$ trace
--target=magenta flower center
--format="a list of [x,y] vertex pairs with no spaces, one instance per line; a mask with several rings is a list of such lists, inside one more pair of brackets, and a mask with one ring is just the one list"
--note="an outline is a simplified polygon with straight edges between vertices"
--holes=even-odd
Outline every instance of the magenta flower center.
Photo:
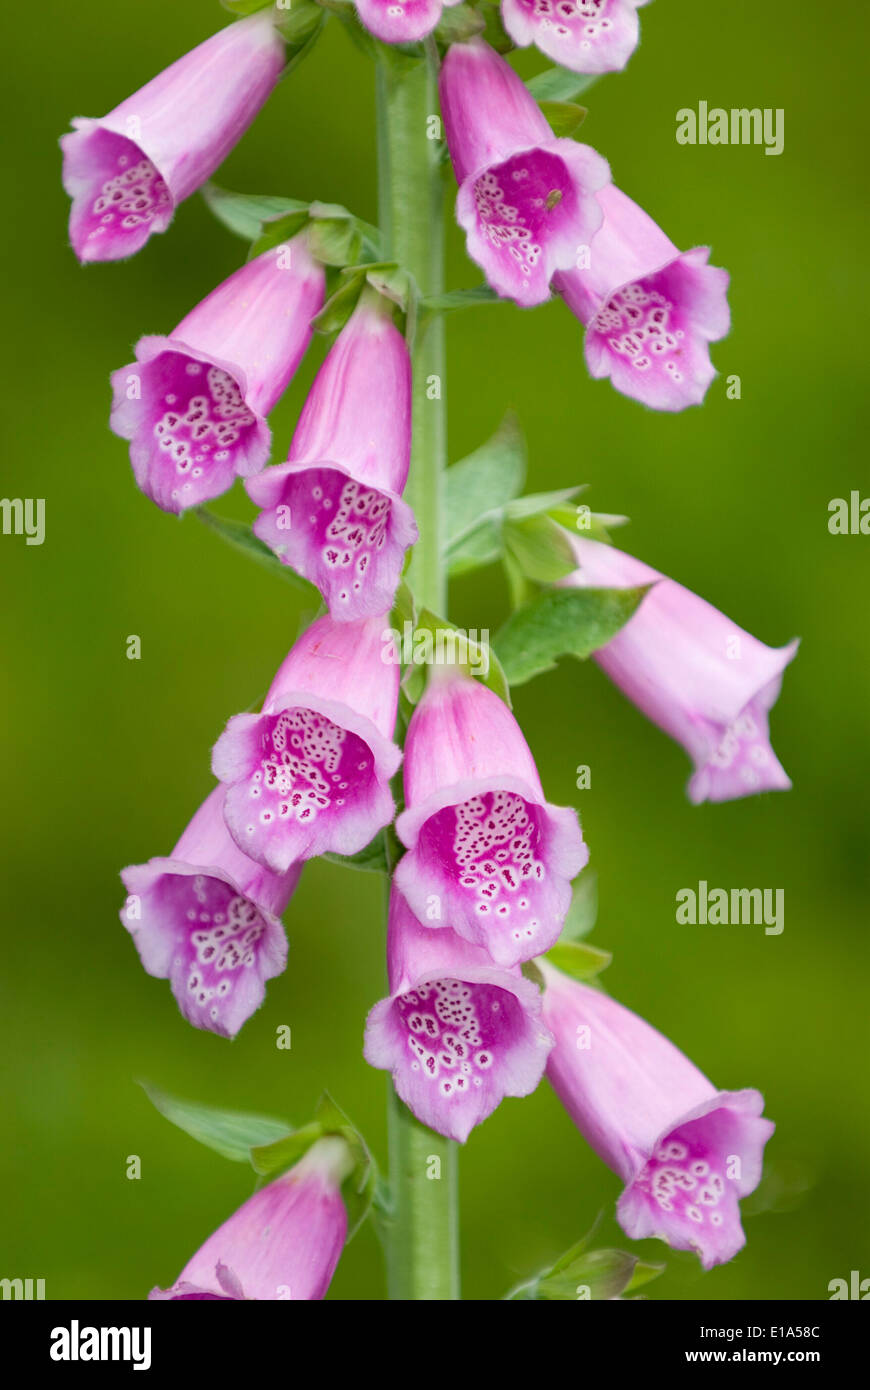
[[612,21],[605,15],[611,0],[519,0],[520,6],[539,22],[542,29],[550,28],[560,39],[573,35],[580,38],[580,48],[584,51],[592,48],[592,41],[612,29]]
[[566,205],[573,209],[576,197],[566,166],[560,157],[545,150],[538,149],[517,154],[503,164],[492,167],[479,176],[474,185],[474,200],[483,235],[497,253],[510,257],[522,277],[531,277],[542,255],[544,243],[556,217],[561,221]]
[[695,1133],[688,1127],[669,1136],[646,1165],[633,1184],[659,1212],[673,1215],[668,1218],[698,1228],[700,1237],[733,1221],[736,1214],[736,1194],[727,1184],[719,1155],[704,1141],[703,1132]]
[[411,1070],[429,1079],[445,1097],[466,1094],[483,1085],[483,1075],[499,1062],[502,1047],[511,1041],[517,1025],[518,1003],[509,992],[490,985],[466,983],[455,979],[442,979],[425,985],[398,997],[395,1002],[411,1056]]
[[516,940],[534,936],[540,923],[535,913],[536,888],[547,878],[544,863],[537,855],[542,843],[539,811],[517,794],[504,791],[489,792],[436,813],[426,823],[421,834],[421,847],[425,858],[435,858],[454,886],[472,900],[476,915],[510,929]]
[[287,495],[294,526],[298,517],[309,533],[316,581],[329,595],[330,601],[345,604],[362,592],[367,576],[373,573],[377,558],[387,544],[391,507],[390,499],[377,489],[368,487],[330,468],[312,468],[293,478]]
[[236,381],[223,369],[190,359],[179,353],[166,353],[160,357],[160,383],[162,395],[152,400],[153,433],[159,449],[165,453],[179,477],[199,478],[212,458],[220,462],[229,460],[233,448],[255,422],[255,416],[245,404]]
[[653,281],[645,280],[628,285],[617,291],[597,313],[589,325],[589,331],[605,338],[610,349],[640,373],[646,373],[657,366],[664,369],[676,384],[684,379],[680,369],[681,341],[684,337],[684,330],[678,326],[675,305],[655,288]]
[[226,1007],[226,1001],[243,974],[256,966],[259,943],[266,930],[266,923],[255,905],[222,880],[202,874],[192,876],[167,874],[161,885],[161,892],[169,898],[177,924],[183,933],[174,964],[174,972],[189,997],[190,1006],[200,1008],[214,1023]]
[[130,139],[102,130],[97,137],[100,154],[101,181],[93,186],[90,201],[84,213],[83,229],[88,241],[101,240],[120,242],[134,238],[141,242],[142,230],[157,219],[161,230],[172,211],[172,200],[168,187],[155,166]]
[[[250,777],[249,794],[252,801],[259,804],[258,817],[261,826],[269,828],[291,820],[307,825],[332,810],[337,810],[357,794],[367,789],[374,775],[374,761],[371,751],[362,739],[319,714],[306,708],[292,708],[275,717],[264,737],[265,757]],[[256,825],[247,826],[248,834],[254,834]]]

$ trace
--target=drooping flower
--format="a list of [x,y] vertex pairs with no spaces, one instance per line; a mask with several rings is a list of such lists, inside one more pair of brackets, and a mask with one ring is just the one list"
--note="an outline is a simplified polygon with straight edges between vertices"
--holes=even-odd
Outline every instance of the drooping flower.
[[401,497],[410,464],[411,426],[410,360],[406,343],[392,321],[389,301],[367,290],[327,356],[308,395],[285,464],[270,468],[246,485],[250,497],[263,510],[253,525],[255,533],[286,563],[314,582],[325,596],[333,620],[351,621],[388,612],[392,604],[407,548],[418,538],[412,510]]
[[246,477],[262,469],[268,457],[271,437],[266,418],[296,370],[311,340],[310,320],[323,305],[325,279],[322,267],[310,256],[304,234],[298,234],[288,245],[268,250],[233,273],[185,317],[168,337],[152,335],[141,338],[136,346],[136,361],[112,373],[113,401],[110,424],[116,434],[131,441],[130,457],[137,484],[162,510],[177,513],[226,492],[237,475]]
[[508,63],[480,38],[451,46],[442,65],[439,84],[446,138],[459,187],[455,216],[467,235],[468,255],[482,267],[491,287],[525,307],[541,303],[550,297],[550,281],[556,271],[573,268],[601,225],[604,216],[594,194],[610,180],[608,165],[594,150],[571,139],[556,137],[530,92]]
[[559,583],[581,587],[624,587],[654,583],[629,621],[593,656],[608,676],[643,713],[685,748],[696,767],[686,790],[692,803],[724,801],[763,791],[789,789],[792,784],[774,753],[769,740],[768,715],[779,694],[784,670],[797,652],[797,640],[779,649],[766,646],[700,597],[627,554],[599,541],[570,537],[580,568]]
[[553,1039],[541,1022],[541,991],[517,969],[497,969],[484,949],[469,944],[448,928],[434,932],[422,926],[399,891],[393,886],[390,902],[388,941],[389,996],[374,1006],[367,1019],[364,1057],[373,1066],[391,1071],[396,1091],[421,1122],[451,1138],[464,1142],[472,1128],[486,1118],[506,1096],[527,1096],[538,1086]]
[[584,1138],[626,1185],[617,1207],[618,1220],[630,1238],[660,1237],[675,1249],[696,1251],[705,1270],[732,1258],[745,1243],[737,1201],[752,1192],[760,1181],[764,1146],[775,1126],[762,1116],[764,1100],[757,1090],[719,1091],[674,1045],[643,1020],[599,990],[568,978],[546,961],[538,961],[545,979],[544,1020],[557,1039],[547,1062],[547,1076]]
[[362,850],[392,818],[395,808],[388,783],[401,762],[401,751],[392,741],[397,711],[400,665],[385,659],[385,634],[383,618],[343,624],[324,616],[313,623],[295,643],[272,682],[260,713],[233,716],[213,749],[213,772],[227,787],[224,812],[227,825],[240,850],[276,872],[284,872],[292,862],[328,852],[350,855]]
[[459,4],[462,0],[353,0],[362,25],[377,38],[386,43],[394,44],[416,42],[432,33],[440,21],[443,9]]
[[588,370],[595,379],[609,376],[615,389],[657,410],[678,411],[702,401],[716,373],[710,360],[709,345],[729,332],[728,271],[708,265],[709,248],[699,247],[682,253],[639,206],[611,184],[596,194],[605,220],[591,247],[587,269],[571,269],[555,277],[553,286],[586,329],[584,349]]
[[120,915],[133,940],[145,970],[154,977],[170,979],[173,994],[184,1017],[192,1024],[231,1038],[264,1001],[265,981],[284,971],[288,948],[280,918],[296,888],[302,865],[293,865],[281,875],[268,871],[242,854],[228,834],[222,812],[225,789],[218,785],[201,805],[170,856],[127,868],[120,875],[129,895]]
[[166,231],[177,205],[207,180],[248,128],[274,88],[284,66],[284,45],[267,10],[227,26],[180,59],[101,119],[78,118],[73,121],[74,131],[61,137],[64,188],[73,200],[69,230],[73,249],[81,262],[116,260],[137,252],[153,233]]
[[546,803],[534,760],[516,720],[500,698],[478,682],[453,670],[434,668],[430,682],[410,721],[405,746],[404,784],[406,809],[399,817],[395,828],[408,850],[396,868],[394,881],[425,928],[451,928],[466,940],[485,949],[497,965],[508,968],[548,949],[557,939],[571,899],[570,883],[589,859],[575,810]]
[[347,1216],[340,1185],[354,1165],[349,1148],[341,1137],[329,1135],[318,1140],[288,1172],[258,1190],[209,1237],[185,1267],[170,1290],[152,1289],[149,1300],[194,1301],[223,1300],[308,1301],[324,1299],[347,1238]]
[[620,70],[624,67],[637,45],[639,37],[637,9],[649,0],[501,0],[501,14],[505,29],[512,40],[521,48],[532,44],[562,67],[584,74],[595,74]]

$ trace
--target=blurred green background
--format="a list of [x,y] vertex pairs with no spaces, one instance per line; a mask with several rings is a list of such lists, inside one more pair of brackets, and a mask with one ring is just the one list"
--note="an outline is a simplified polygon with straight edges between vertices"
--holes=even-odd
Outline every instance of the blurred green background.
[[[672,1255],[650,1298],[826,1298],[830,1279],[870,1270],[868,1243],[867,929],[870,669],[866,612],[870,538],[828,534],[828,500],[870,488],[862,419],[866,374],[866,80],[856,67],[868,36],[866,6],[662,0],[641,10],[643,43],[626,70],[592,89],[584,137],[610,159],[615,179],[685,247],[704,242],[732,273],[733,333],[712,352],[720,373],[702,410],[660,417],[585,377],[578,326],[557,302],[533,313],[487,305],[450,319],[447,392],[452,460],[478,446],[510,405],[526,428],[535,490],[588,481],[591,506],[632,516],[619,543],[705,596],[769,644],[804,638],[772,720],[774,744],[795,785],[793,792],[693,810],[685,799],[686,757],[611,688],[595,666],[572,663],[516,693],[515,705],[552,800],[580,806],[602,902],[593,941],[615,951],[607,987],[677,1041],[721,1087],[759,1086],[777,1123],[763,1189],[746,1207],[747,1249],[729,1265],[704,1276],[691,1255]],[[174,1129],[149,1106],[136,1077],[202,1102],[305,1119],[327,1085],[383,1157],[385,1080],[360,1058],[363,1019],[383,984],[379,879],[312,863],[287,916],[291,964],[233,1045],[182,1022],[166,983],[147,978],[119,921],[119,867],[167,852],[210,785],[209,750],[227,717],[259,698],[297,630],[298,601],[289,587],[228,549],[193,517],[179,522],[153,508],[134,487],[125,445],[107,431],[108,377],[142,332],[165,332],[242,259],[245,249],[193,198],[133,262],[80,269],[68,247],[57,138],[74,114],[100,115],[227,19],[215,0],[47,1],[6,15],[4,261],[6,297],[3,495],[46,498],[45,545],[1,537],[4,899],[0,1276],[45,1277],[48,1297],[141,1298],[154,1283],[168,1284],[203,1238],[250,1193],[250,1176]],[[619,1183],[586,1149],[545,1084],[529,1101],[506,1101],[461,1153],[464,1291],[470,1300],[494,1297],[564,1249],[604,1213],[596,1243],[630,1247],[611,1217]],[[336,200],[376,220],[372,72],[336,22],[310,58],[285,81],[218,177],[232,189]],[[677,926],[674,892],[704,877],[711,885],[784,887],[786,931]],[[678,147],[674,113],[696,104],[785,108],[785,153],[768,158],[761,147]],[[502,579],[494,569],[455,586],[453,620],[494,631],[507,613]],[[330,1297],[367,1298],[383,1294],[378,1244],[366,1227],[343,1256]],[[325,344],[320,340],[272,420],[279,460]],[[449,285],[478,283],[451,221]],[[214,509],[246,518],[252,512],[239,486]],[[292,1052],[275,1049],[277,1025],[292,1026]],[[742,400],[725,399],[725,376],[742,376]],[[575,790],[577,764],[592,766],[592,789]],[[142,660],[126,660],[126,637],[141,636]],[[129,1154],[142,1157],[141,1181],[125,1178]],[[655,1259],[664,1249],[651,1241],[633,1249]],[[526,74],[544,64],[530,52],[519,63]]]

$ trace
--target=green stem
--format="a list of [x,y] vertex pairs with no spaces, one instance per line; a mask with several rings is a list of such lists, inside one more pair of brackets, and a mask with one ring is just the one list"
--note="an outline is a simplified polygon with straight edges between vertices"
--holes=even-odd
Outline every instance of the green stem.
[[[414,275],[422,295],[443,290],[443,191],[438,140],[428,138],[438,111],[435,56],[430,47],[425,61],[408,62],[389,54],[378,63],[377,92],[379,218],[388,256]],[[390,1183],[393,1207],[388,1233],[388,1298],[395,1300],[458,1300],[458,1171],[456,1145],[419,1123],[391,1089],[388,1115]],[[410,473],[405,495],[414,510],[420,533],[406,577],[418,604],[443,615],[446,608],[446,577],[443,562],[443,500],[446,440],[443,321],[436,315],[413,345],[413,429]]]

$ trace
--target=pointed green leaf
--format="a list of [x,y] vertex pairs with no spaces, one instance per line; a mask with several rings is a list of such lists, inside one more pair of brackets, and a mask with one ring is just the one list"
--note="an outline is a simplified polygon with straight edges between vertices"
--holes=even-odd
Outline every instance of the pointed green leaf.
[[596,923],[598,906],[597,875],[595,871],[587,868],[580,875],[573,885],[571,903],[559,939],[560,943],[579,941],[591,931]]
[[500,297],[486,284],[470,288],[457,290],[425,297],[421,301],[421,309],[446,312],[474,306],[478,304],[499,302],[506,303],[510,301]]
[[384,831],[382,831],[360,851],[352,855],[342,855],[331,852],[326,852],[320,857],[332,863],[366,872],[389,872]]
[[622,1251],[605,1249],[583,1252],[568,1263],[563,1263],[537,1280],[537,1299],[544,1301],[576,1301],[581,1300],[602,1301],[617,1297],[626,1288],[632,1277],[637,1261],[636,1257]]
[[214,216],[236,235],[249,242],[260,236],[263,223],[290,213],[307,213],[308,204],[297,200],[266,195],[251,195],[236,193],[222,188],[212,183],[206,183],[201,190],[203,198]]
[[623,1296],[633,1295],[637,1290],[661,1275],[667,1267],[665,1264],[656,1264],[648,1263],[638,1260],[631,1279],[622,1291]]
[[611,963],[613,954],[582,942],[561,940],[546,953],[546,959],[557,968],[575,980],[584,981],[593,979]]
[[311,326],[316,332],[327,335],[340,331],[348,321],[357,304],[366,282],[365,270],[361,268],[347,268],[342,273],[338,286],[325,303],[321,311],[311,321]]
[[305,208],[300,210],[290,211],[280,216],[271,218],[263,222],[259,234],[252,243],[248,255],[248,260],[252,260],[269,250],[289,243],[294,236],[309,224],[309,210]]
[[250,1162],[252,1148],[282,1140],[290,1134],[292,1127],[286,1122],[276,1118],[218,1109],[175,1097],[143,1081],[142,1086],[153,1105],[172,1123],[201,1143],[234,1162]]
[[554,65],[526,82],[526,86],[538,102],[573,102],[575,98],[586,91],[597,81],[600,74],[590,75],[582,75],[556,65]]
[[531,515],[520,521],[510,520],[508,508],[503,528],[505,546],[522,574],[537,583],[551,584],[576,570],[577,561],[564,529],[545,515]]
[[571,533],[585,538],[609,541],[609,530],[628,524],[629,518],[622,515],[592,512],[586,504],[578,504],[574,506],[558,505],[548,509],[548,515]]
[[217,517],[202,506],[193,509],[196,516],[230,545],[265,567],[314,600],[319,601],[319,595],[312,585],[289,566],[283,564],[265,543],[254,535],[249,525],[233,519]]
[[524,683],[540,673],[554,668],[558,657],[569,656],[583,659],[608,642],[632,615],[649,589],[649,584],[630,588],[565,588],[546,591],[511,616],[496,638],[495,646],[510,685]]
[[[500,662],[489,644],[484,646],[447,620],[423,608],[418,615],[414,634],[412,650],[415,656],[419,652],[425,656],[425,660],[414,660],[408,665],[402,681],[402,690],[411,706],[418,702],[425,688],[428,661],[440,666],[453,665],[489,688],[511,708],[509,686]],[[428,641],[418,640],[418,634],[428,634]]]
[[519,496],[510,501],[506,507],[506,515],[513,520],[521,520],[527,517],[543,514],[551,514],[554,509],[564,508],[573,514],[573,510],[566,505],[589,485],[584,484],[562,489]]
[[508,413],[492,437],[478,449],[446,471],[446,552],[450,574],[457,574],[497,558],[502,549],[501,522],[504,507],[521,491],[526,471],[525,443],[516,416]]
[[567,101],[542,100],[539,104],[542,113],[556,136],[560,138],[570,138],[582,124],[588,113],[587,108]]

